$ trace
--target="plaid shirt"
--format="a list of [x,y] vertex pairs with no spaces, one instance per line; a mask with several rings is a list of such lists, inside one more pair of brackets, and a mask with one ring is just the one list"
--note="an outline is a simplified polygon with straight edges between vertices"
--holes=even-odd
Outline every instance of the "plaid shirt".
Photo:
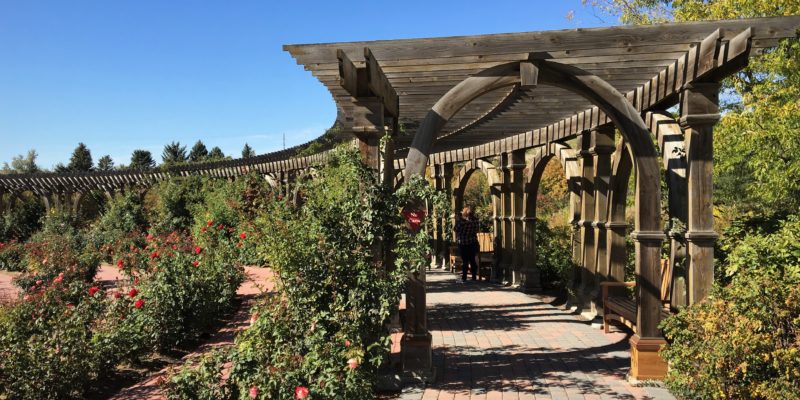
[[477,233],[479,229],[479,225],[477,220],[471,218],[469,219],[457,219],[454,229],[458,245],[476,244],[478,242],[477,237]]

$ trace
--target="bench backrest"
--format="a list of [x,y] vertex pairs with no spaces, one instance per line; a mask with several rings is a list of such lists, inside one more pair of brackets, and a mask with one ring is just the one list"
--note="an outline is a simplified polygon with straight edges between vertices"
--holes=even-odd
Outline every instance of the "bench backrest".
[[480,250],[478,250],[482,253],[492,252],[494,251],[493,238],[493,234],[486,232],[477,233]]

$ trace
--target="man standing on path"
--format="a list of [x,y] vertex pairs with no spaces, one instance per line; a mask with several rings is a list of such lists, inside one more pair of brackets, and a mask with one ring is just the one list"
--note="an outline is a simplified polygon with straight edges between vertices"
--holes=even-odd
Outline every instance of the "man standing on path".
[[478,221],[473,217],[470,207],[465,207],[461,212],[460,218],[457,220],[454,228],[460,255],[462,259],[462,282],[466,281],[467,277],[467,268],[471,265],[472,281],[477,280],[476,276],[478,268],[476,257],[478,250],[478,245],[477,234],[479,227]]

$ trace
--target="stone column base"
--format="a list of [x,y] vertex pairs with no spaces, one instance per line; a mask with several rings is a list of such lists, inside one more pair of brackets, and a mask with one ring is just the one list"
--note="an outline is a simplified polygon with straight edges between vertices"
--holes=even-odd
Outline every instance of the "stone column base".
[[636,334],[630,339],[631,351],[631,367],[629,375],[631,379],[638,380],[662,380],[666,375],[668,367],[667,363],[663,360],[659,353],[660,349],[667,343],[663,338],[643,338]]
[[430,332],[419,334],[404,334],[401,343],[401,350],[403,370],[403,382],[419,382],[432,383],[435,378],[435,370],[432,364],[432,337]]

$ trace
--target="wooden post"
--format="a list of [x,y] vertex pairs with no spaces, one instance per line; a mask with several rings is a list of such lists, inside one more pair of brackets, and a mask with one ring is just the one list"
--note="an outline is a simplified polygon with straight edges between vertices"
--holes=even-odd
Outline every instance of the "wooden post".
[[502,256],[502,245],[503,241],[502,230],[503,223],[502,222],[503,205],[502,186],[502,174],[497,174],[497,181],[490,185],[490,193],[492,200],[492,207],[493,213],[492,217],[493,229],[493,243],[494,249],[493,262],[494,266],[490,280],[495,281],[498,279],[502,280],[502,271],[500,268],[500,264]]
[[502,184],[500,187],[501,191],[502,216],[501,221],[501,247],[499,267],[502,275],[501,282],[504,284],[513,284],[512,260],[513,254],[513,229],[511,221],[512,213],[511,171],[508,167],[511,157],[510,153],[502,153],[500,159],[501,178]]
[[580,150],[578,154],[581,161],[581,183],[582,187],[581,210],[581,218],[578,222],[581,234],[581,243],[580,274],[577,295],[581,311],[591,311],[591,303],[595,266],[595,239],[593,226],[595,209],[595,194],[594,173],[595,155],[591,150],[592,138],[591,132],[585,130],[579,138],[580,144]]
[[518,150],[509,154],[507,167],[510,179],[509,186],[510,204],[511,202],[509,219],[511,238],[510,256],[511,262],[511,284],[518,287],[522,281],[521,273],[523,268],[524,256],[524,233],[523,229],[524,211],[524,186],[525,150]]
[[594,174],[595,208],[593,226],[595,240],[594,244],[595,264],[594,276],[590,288],[592,315],[599,315],[603,309],[600,300],[599,281],[604,280],[607,273],[607,261],[606,257],[607,231],[605,225],[608,221],[608,202],[610,185],[611,165],[611,154],[615,151],[614,136],[615,131],[612,124],[605,124],[591,131],[592,142],[590,150],[595,156]]
[[682,92],[680,124],[684,131],[688,162],[688,229],[686,235],[688,246],[688,301],[690,305],[699,302],[708,295],[714,279],[713,262],[713,247],[718,235],[714,230],[713,217],[712,181],[713,169],[713,127],[719,119],[719,83],[693,83],[685,85]]

